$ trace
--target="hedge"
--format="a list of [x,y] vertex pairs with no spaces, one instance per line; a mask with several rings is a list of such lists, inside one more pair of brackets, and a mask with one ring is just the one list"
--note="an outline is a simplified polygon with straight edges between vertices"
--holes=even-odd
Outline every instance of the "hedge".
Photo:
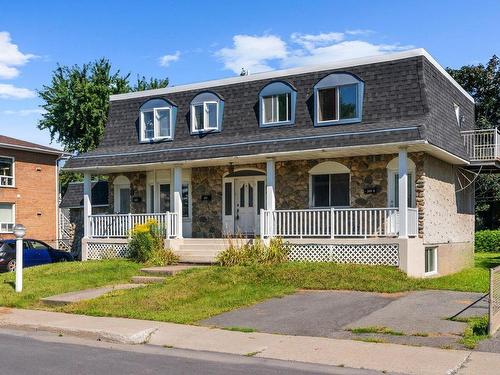
[[498,230],[487,230],[479,231],[475,233],[475,252],[500,252],[500,229]]

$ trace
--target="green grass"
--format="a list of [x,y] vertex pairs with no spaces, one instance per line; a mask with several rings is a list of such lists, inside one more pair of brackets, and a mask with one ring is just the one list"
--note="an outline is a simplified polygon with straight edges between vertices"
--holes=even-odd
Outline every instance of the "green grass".
[[250,333],[257,332],[257,330],[253,328],[245,327],[223,327],[220,329],[231,331],[241,332],[246,333]]
[[474,349],[479,341],[489,338],[488,331],[488,316],[485,316],[479,317],[472,317],[467,320],[468,324],[461,341],[464,346],[470,349]]
[[477,258],[476,266],[453,275],[430,279],[419,279],[409,278],[403,273],[392,267],[323,263],[287,263],[276,265],[264,265],[225,267],[217,266],[191,270],[168,278],[165,283],[131,290],[116,291],[100,298],[63,307],[63,311],[99,316],[115,316],[192,324],[212,316],[241,307],[250,305],[272,297],[280,297],[294,292],[300,289],[333,290],[353,290],[388,293],[415,290],[432,289],[446,289],[464,291],[486,292],[488,285],[488,270],[484,267],[500,264],[500,254],[480,254]]
[[391,330],[390,328],[384,327],[374,326],[370,326],[372,327],[363,327],[348,329],[351,332],[357,334],[364,334],[368,333],[381,334],[397,336],[402,336],[406,335],[403,332]]
[[357,337],[352,340],[365,342],[372,343],[387,343],[387,341],[383,339],[374,337]]
[[140,267],[137,263],[124,260],[107,260],[103,261],[67,262],[51,264],[23,269],[23,293],[15,293],[14,288],[15,273],[0,273],[0,306],[23,308],[30,308],[37,307],[40,298],[46,297],[63,293],[129,281],[131,276],[137,273]]

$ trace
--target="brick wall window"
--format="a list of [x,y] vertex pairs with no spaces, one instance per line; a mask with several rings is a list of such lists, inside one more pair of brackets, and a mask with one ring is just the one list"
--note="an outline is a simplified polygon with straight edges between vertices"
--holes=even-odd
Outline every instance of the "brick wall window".
[[14,186],[14,159],[10,157],[4,157],[0,156],[0,187],[10,187]]

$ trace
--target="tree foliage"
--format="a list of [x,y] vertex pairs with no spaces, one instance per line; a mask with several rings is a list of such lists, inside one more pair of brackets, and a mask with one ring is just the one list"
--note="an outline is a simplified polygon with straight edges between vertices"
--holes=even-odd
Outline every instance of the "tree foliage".
[[[475,99],[475,126],[478,128],[491,128],[500,126],[500,59],[494,54],[486,65],[481,64],[464,66],[458,69],[447,68],[448,73]],[[480,229],[487,228],[496,228],[500,226],[499,220],[494,211],[499,206],[500,198],[500,174],[481,174],[476,181],[476,227]]]
[[148,79],[138,76],[135,84],[131,85],[129,80],[130,74],[121,74],[119,70],[113,72],[111,64],[107,59],[102,58],[96,61],[79,66],[59,66],[54,70],[50,85],[44,85],[38,93],[43,102],[42,107],[45,111],[38,125],[39,129],[48,129],[52,140],[56,140],[63,145],[66,151],[73,152],[84,152],[94,149],[98,144],[103,134],[108,115],[110,95],[155,88],[166,87],[169,79]]

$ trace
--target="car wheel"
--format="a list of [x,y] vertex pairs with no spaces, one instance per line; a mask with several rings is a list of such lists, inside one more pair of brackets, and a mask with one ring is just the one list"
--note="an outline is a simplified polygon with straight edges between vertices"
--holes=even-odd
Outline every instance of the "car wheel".
[[10,272],[14,272],[16,267],[16,263],[15,259],[10,260],[7,264],[7,271]]

